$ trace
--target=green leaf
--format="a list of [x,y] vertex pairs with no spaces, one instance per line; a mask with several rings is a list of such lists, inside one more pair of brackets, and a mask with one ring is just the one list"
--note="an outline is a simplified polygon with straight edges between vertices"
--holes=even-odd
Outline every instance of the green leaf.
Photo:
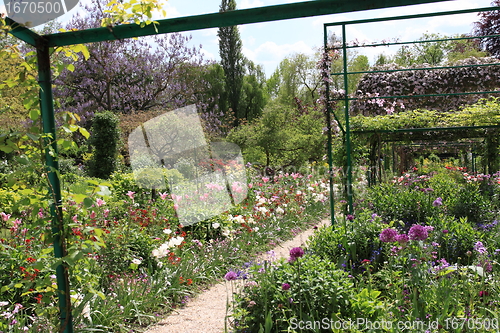
[[8,154],[9,153],[11,153],[14,149],[12,147],[4,145],[0,145],[0,150]]
[[81,127],[80,126],[79,131],[87,140],[90,136],[90,134],[85,128]]
[[39,110],[35,109],[31,109],[29,113],[30,118],[32,121],[36,121],[39,119],[40,113],[39,115]]
[[13,286],[16,288],[22,288],[23,286],[23,284],[22,283],[18,283]]
[[88,208],[92,206],[93,204],[94,203],[92,199],[88,197],[86,197],[83,201],[85,208]]
[[66,69],[72,72],[74,72],[75,68],[76,67],[72,64],[68,64],[66,68],[68,68]]

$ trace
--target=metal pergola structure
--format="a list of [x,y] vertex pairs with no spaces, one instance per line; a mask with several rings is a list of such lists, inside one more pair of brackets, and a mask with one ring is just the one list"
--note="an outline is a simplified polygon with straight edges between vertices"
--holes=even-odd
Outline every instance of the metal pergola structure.
[[[500,63],[488,64],[464,65],[410,68],[383,70],[355,71],[349,73],[347,50],[356,48],[414,44],[458,40],[475,39],[480,37],[466,37],[419,41],[402,41],[377,43],[362,45],[348,45],[346,27],[351,25],[384,22],[388,21],[413,19],[430,17],[451,15],[498,10],[498,7],[483,7],[470,9],[389,17],[330,23],[324,23],[324,47],[325,51],[329,49],[328,40],[328,27],[340,27],[342,34],[341,46],[334,48],[341,52],[343,63],[343,72],[330,73],[331,76],[339,75],[343,77],[344,92],[342,97],[331,98],[329,83],[327,83],[327,105],[329,109],[327,115],[329,124],[331,113],[339,125],[342,133],[346,151],[345,180],[345,188],[347,200],[347,212],[353,215],[353,199],[352,176],[353,171],[352,154],[352,134],[383,134],[395,136],[407,136],[414,133],[433,132],[449,132],[475,130],[496,129],[500,128],[500,124],[481,126],[440,127],[428,128],[403,128],[392,130],[362,130],[352,131],[350,124],[350,102],[360,100],[356,97],[351,97],[349,90],[349,75],[376,73],[389,73],[409,71],[421,71],[470,67],[479,67],[500,65]],[[364,100],[375,99],[392,99],[436,97],[471,95],[498,94],[500,91],[476,91],[471,92],[424,94],[416,94],[403,96],[399,95],[389,95],[364,98]],[[344,114],[344,123],[342,124],[338,116],[331,107],[333,101],[343,101]],[[328,151],[329,164],[332,165],[332,149],[331,132],[329,132]],[[500,37],[500,34],[482,37]],[[401,139],[393,138],[392,141],[401,141]],[[383,141],[390,141],[390,138]]]
[[[191,16],[171,19],[159,20],[157,25],[148,25],[142,28],[135,24],[124,24],[110,28],[106,27],[45,35],[40,35],[18,24],[7,17],[5,21],[12,29],[10,33],[30,45],[36,48],[40,91],[40,105],[44,133],[52,138],[51,146],[47,148],[45,156],[49,178],[49,190],[55,200],[51,207],[52,221],[57,221],[62,214],[62,199],[59,178],[54,170],[58,170],[56,132],[49,52],[51,48],[79,44],[99,42],[175,32],[179,32],[273,21],[369,10],[448,1],[449,0],[314,0],[295,3]],[[73,321],[71,308],[68,270],[61,264],[56,268],[60,316],[60,332],[73,333]],[[65,256],[63,244],[65,240],[58,223],[53,223],[52,231],[54,236],[54,257],[61,258]],[[330,204],[332,223],[334,219],[333,180],[331,158],[330,154]],[[332,130],[328,119],[328,143],[330,148],[332,141]],[[346,122],[346,133],[349,143],[349,123]],[[331,117],[331,113],[327,111],[327,118]]]

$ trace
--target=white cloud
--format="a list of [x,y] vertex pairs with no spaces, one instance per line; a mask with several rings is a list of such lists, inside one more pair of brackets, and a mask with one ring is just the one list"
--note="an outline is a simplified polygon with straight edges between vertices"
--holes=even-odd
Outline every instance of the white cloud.
[[208,60],[217,60],[218,57],[204,48],[200,48],[202,49],[200,50],[203,55],[203,59]]
[[[184,16],[178,11],[177,7],[172,6],[167,0],[163,0],[161,1],[162,7],[166,12],[166,17],[154,17],[155,19],[174,18]],[[155,14],[161,16],[157,11],[155,11]]]
[[278,67],[279,63],[286,57],[296,53],[301,53],[309,55],[315,54],[313,48],[305,43],[303,40],[292,44],[285,44],[279,45],[272,41],[268,41],[258,46],[256,49],[243,48],[243,52],[246,57],[258,64],[264,65],[265,71],[267,76],[270,76],[274,70]]

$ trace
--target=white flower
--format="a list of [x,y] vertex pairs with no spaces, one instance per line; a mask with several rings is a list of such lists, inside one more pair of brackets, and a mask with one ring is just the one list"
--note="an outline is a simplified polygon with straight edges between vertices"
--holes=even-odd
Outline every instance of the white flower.
[[257,210],[261,212],[263,214],[264,214],[269,210],[265,207],[257,207]]
[[230,231],[229,228],[224,228],[222,232],[222,236],[223,234],[226,238],[227,237],[230,235]]
[[284,214],[285,212],[283,208],[279,207],[276,209],[276,213],[280,214]]
[[181,245],[184,239],[184,237],[177,236],[179,237],[174,237],[169,240],[168,244],[170,248]]
[[246,222],[245,221],[242,215],[237,215],[239,216],[236,216],[232,218],[233,222],[242,223]]
[[255,227],[254,229],[253,227],[253,231],[258,232],[259,231],[259,227]]
[[298,195],[302,195],[302,191],[299,190],[295,193]]
[[152,256],[157,258],[159,259],[164,257],[168,255],[170,252],[169,248],[170,248],[168,241],[167,243],[163,243],[158,249],[154,249],[152,252]]
[[163,233],[167,234],[171,234],[172,232],[172,230],[171,230],[167,228],[168,229],[164,229],[163,232]]
[[0,301],[0,306],[5,306],[9,304],[9,302],[4,301]]
[[131,261],[133,264],[139,265],[143,262],[139,259],[135,258]]
[[248,224],[252,224],[256,223],[254,219],[252,218],[254,217],[249,217],[247,222]]
[[215,229],[219,228],[220,226],[220,224],[215,222],[216,223],[212,223],[212,227]]

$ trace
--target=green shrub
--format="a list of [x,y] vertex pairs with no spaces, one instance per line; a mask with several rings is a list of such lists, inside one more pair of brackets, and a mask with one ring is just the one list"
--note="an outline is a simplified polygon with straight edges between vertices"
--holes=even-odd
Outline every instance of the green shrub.
[[[347,273],[337,269],[333,263],[311,255],[306,255],[292,263],[286,263],[282,260],[278,265],[264,264],[251,266],[251,273],[257,285],[247,282],[241,294],[237,296],[237,308],[234,313],[236,332],[260,332],[260,327],[272,323],[272,332],[285,332],[295,320],[320,320],[324,318],[349,318],[351,313],[350,300],[353,296],[353,284]],[[288,284],[289,289],[283,285]]]
[[367,206],[383,218],[385,222],[396,221],[403,221],[408,227],[414,224],[423,223],[428,216],[432,216],[438,209],[432,205],[437,196],[432,192],[424,191],[426,185],[421,183],[415,183],[411,185],[406,185],[396,186],[393,184],[383,183],[369,188],[366,203],[362,204]]
[[474,244],[478,241],[482,240],[483,236],[481,232],[476,229],[466,218],[455,218],[455,217],[442,214],[428,219],[427,224],[434,227],[434,231],[431,233],[433,241],[439,244],[440,257],[445,257],[449,262],[454,263],[468,264],[471,260],[470,256],[466,253],[473,250]]
[[92,121],[91,136],[89,140],[89,143],[92,148],[92,155],[88,167],[88,172],[91,177],[95,177],[105,179],[109,178],[112,173],[116,170],[117,165],[116,160],[119,148],[120,133],[118,124],[119,120],[116,115],[109,111],[107,111],[100,113],[96,113]]
[[449,214],[450,214],[458,218],[465,218],[472,223],[477,224],[481,222],[491,222],[494,216],[491,211],[492,209],[491,203],[487,195],[483,195],[480,190],[480,183],[467,183],[462,187],[461,187],[454,197],[450,197],[450,202],[448,205]]
[[379,240],[380,232],[388,226],[382,223],[381,217],[368,210],[364,210],[359,212],[353,221],[347,221],[347,224],[339,223],[334,226],[328,226],[320,229],[311,237],[307,244],[310,251],[321,258],[336,263],[338,267],[350,272],[358,271],[361,266],[361,262],[366,259],[370,260],[374,267],[385,260],[385,255],[382,251],[381,244]]

